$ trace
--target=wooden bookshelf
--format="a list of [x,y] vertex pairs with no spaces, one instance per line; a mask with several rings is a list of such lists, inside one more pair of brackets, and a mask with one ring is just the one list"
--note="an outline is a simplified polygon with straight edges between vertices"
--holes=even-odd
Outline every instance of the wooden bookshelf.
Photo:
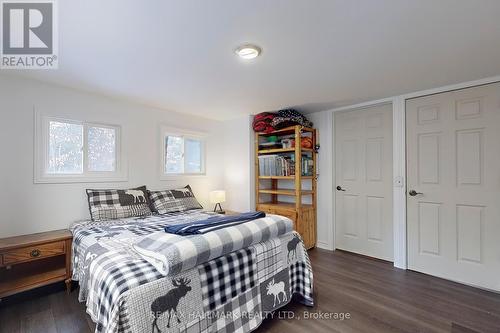
[[[255,133],[255,185],[256,209],[271,214],[281,215],[290,218],[294,224],[294,229],[301,234],[307,249],[315,247],[317,235],[316,221],[317,193],[317,154],[314,148],[317,143],[317,130],[313,128],[308,128],[296,125],[268,133]],[[260,175],[259,168],[259,156],[264,156],[271,154],[282,156],[293,156],[295,163],[295,175],[280,176]],[[296,144],[293,148],[283,148],[259,149],[259,144],[265,142],[268,136],[292,136]],[[312,160],[312,175],[302,175],[302,155],[308,155]],[[301,138],[309,136],[313,143],[313,148],[301,148]],[[288,182],[286,189],[280,187],[281,182]],[[309,189],[303,189],[305,182],[309,183]],[[294,202],[283,201],[285,197],[290,198]],[[303,203],[304,199],[309,199],[308,203]]]

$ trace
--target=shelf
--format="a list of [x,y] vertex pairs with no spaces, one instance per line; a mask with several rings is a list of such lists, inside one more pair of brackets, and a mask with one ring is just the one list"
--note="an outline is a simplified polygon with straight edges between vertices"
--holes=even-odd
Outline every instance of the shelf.
[[[295,210],[296,206],[295,203],[283,202],[272,203],[268,202],[269,203],[258,203],[257,205],[258,209],[260,205],[261,208],[273,209],[277,209],[281,208],[282,209]],[[314,208],[312,204],[301,204],[301,208],[304,209],[312,209]]]
[[[260,188],[259,193],[267,194],[286,195],[291,196],[295,196],[296,194],[295,190],[275,189],[277,190],[269,189],[261,189]],[[311,195],[315,193],[311,190],[303,190],[302,192],[301,190],[301,195]]]
[[23,291],[28,290],[56,282],[64,281],[66,278],[65,255],[40,260],[34,262],[14,265],[9,269],[5,268],[0,268],[0,298],[4,297]]
[[[295,127],[297,126],[292,126],[277,130],[276,130],[270,133],[262,133],[264,132],[258,133],[258,134],[262,136],[267,136],[278,135],[276,134],[281,135],[289,133],[295,133]],[[313,128],[303,127],[301,128],[302,132],[314,132],[314,130]]]
[[[268,179],[285,180],[294,180],[295,178],[295,176],[291,175],[293,176],[259,176],[259,179]],[[311,176],[301,176],[302,179],[310,180],[314,178]]]
[[264,149],[258,150],[258,154],[266,154],[281,153],[285,153],[289,152],[291,153],[295,151],[295,149],[293,148],[277,148],[273,149]]
[[[293,153],[295,152],[295,148],[277,148],[275,149],[266,149],[258,150],[258,154],[267,154],[286,153]],[[301,148],[301,152],[311,152],[314,150],[311,148]]]

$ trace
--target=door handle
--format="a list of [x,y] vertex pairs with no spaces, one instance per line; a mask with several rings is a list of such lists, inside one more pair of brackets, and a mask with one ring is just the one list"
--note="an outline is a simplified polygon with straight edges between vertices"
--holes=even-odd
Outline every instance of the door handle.
[[410,196],[414,196],[423,194],[424,193],[418,192],[417,192],[414,190],[410,190],[409,193]]
[[338,186],[335,188],[339,191],[347,191],[341,187],[342,186]]

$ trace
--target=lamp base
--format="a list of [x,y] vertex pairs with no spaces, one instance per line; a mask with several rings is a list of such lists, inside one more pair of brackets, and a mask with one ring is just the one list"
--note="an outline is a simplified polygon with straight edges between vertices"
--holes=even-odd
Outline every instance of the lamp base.
[[[219,203],[217,203],[214,208],[214,212],[218,213],[219,214],[225,214],[225,212],[226,211],[222,210],[221,204]],[[217,207],[219,207],[218,211],[217,208]]]

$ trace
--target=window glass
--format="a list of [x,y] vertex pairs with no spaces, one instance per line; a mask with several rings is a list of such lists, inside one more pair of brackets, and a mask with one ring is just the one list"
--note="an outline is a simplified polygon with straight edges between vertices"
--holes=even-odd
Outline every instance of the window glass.
[[185,173],[202,173],[202,142],[199,140],[185,138]]
[[47,173],[51,174],[79,174],[83,173],[83,125],[79,124],[67,123],[55,121],[49,121],[49,128],[48,167]]
[[116,170],[116,131],[114,128],[96,127],[88,127],[88,167],[89,171],[100,172],[111,172]]
[[171,135],[165,137],[165,173],[170,174],[176,174],[184,172],[183,145],[183,138],[178,136],[169,136]]

